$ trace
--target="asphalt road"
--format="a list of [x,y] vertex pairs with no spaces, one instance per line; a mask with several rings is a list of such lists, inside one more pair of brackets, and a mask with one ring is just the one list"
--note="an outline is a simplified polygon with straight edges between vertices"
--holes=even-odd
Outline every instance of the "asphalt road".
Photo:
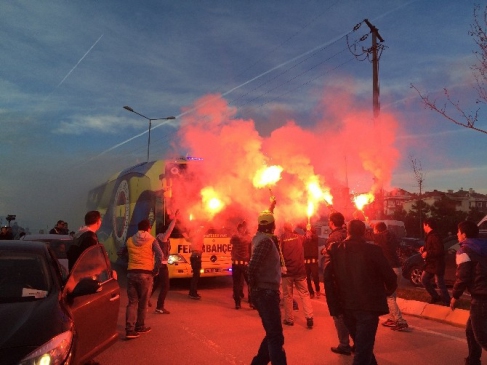
[[[150,308],[147,317],[146,325],[152,327],[152,331],[135,340],[124,340],[125,309],[127,302],[124,273],[120,273],[119,281],[122,287],[122,297],[118,325],[121,340],[95,359],[103,365],[148,364],[203,364],[213,365],[224,364],[249,364],[256,353],[264,333],[257,311],[250,309],[245,300],[240,310],[234,309],[230,277],[210,279],[202,279],[199,292],[203,297],[198,301],[188,298],[189,280],[172,281],[165,307],[172,313],[166,315],[154,314],[154,308]],[[376,338],[375,353],[379,364],[439,364],[463,364],[467,346],[463,329],[433,321],[410,316],[405,316],[410,326],[410,332],[396,332],[380,325]],[[301,310],[295,312],[295,324],[292,328],[284,325],[285,347],[289,364],[352,364],[352,357],[334,354],[329,349],[338,343],[332,319],[329,315],[324,296],[319,299],[313,299],[315,326],[310,330],[306,328],[306,321]]]

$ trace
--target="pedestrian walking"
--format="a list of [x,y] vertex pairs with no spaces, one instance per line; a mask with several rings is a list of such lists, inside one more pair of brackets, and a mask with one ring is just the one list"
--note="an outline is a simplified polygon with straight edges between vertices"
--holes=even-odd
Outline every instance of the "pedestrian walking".
[[[423,229],[426,234],[424,246],[420,248],[420,252],[425,262],[421,279],[422,284],[431,297],[428,303],[440,303],[446,306],[450,306],[450,297],[444,281],[445,267],[445,252],[443,243],[441,238],[437,231],[437,222],[432,218],[427,218],[423,223]],[[435,289],[432,283],[434,277],[437,286],[440,291],[440,295]]]
[[[339,342],[338,346],[329,348],[331,351],[338,354],[350,356],[352,353],[353,347],[350,343],[350,334],[344,322],[342,313],[337,313],[337,315],[332,315]],[[334,212],[330,214],[328,224],[331,231],[328,238],[325,243],[325,247],[321,252],[324,257],[326,254],[326,250],[333,242],[340,242],[346,239],[347,235],[345,224],[345,219],[342,213],[334,211]]]
[[286,354],[284,348],[284,335],[281,321],[280,302],[280,293],[281,269],[284,265],[277,238],[274,234],[275,228],[275,222],[273,214],[273,209],[275,202],[274,200],[270,210],[263,211],[258,217],[258,227],[256,235],[252,238],[252,255],[249,264],[248,273],[252,296],[252,300],[260,316],[265,332],[265,336],[261,343],[257,354],[252,360],[251,365],[267,365],[270,361],[272,365],[287,365]]
[[456,275],[456,280],[453,287],[450,307],[453,311],[457,305],[457,301],[467,289],[471,297],[470,311],[466,326],[466,335],[468,350],[468,356],[465,360],[465,365],[481,365],[481,360],[482,349],[487,350],[487,240],[478,238],[479,234],[479,228],[473,221],[465,221],[458,224],[458,228],[457,237],[460,244],[460,248],[456,254],[456,262],[457,266]]
[[[401,263],[397,251],[399,244],[397,237],[392,231],[388,230],[386,224],[383,222],[379,222],[374,225],[373,231],[374,233],[374,243],[380,247],[390,265],[394,271],[398,279],[402,276]],[[389,317],[382,325],[397,331],[403,331],[408,329],[408,323],[403,317],[396,300],[396,291],[392,295],[387,297],[387,302],[389,309]]]
[[380,315],[388,313],[387,297],[393,294],[397,287],[397,278],[380,248],[375,245],[368,243],[365,239],[365,223],[359,220],[353,220],[348,223],[347,231],[348,235],[344,241],[330,244],[325,253],[324,279],[327,304],[331,315],[336,316],[342,314],[346,326],[354,342],[355,352],[353,365],[377,364],[373,351],[378,324]]

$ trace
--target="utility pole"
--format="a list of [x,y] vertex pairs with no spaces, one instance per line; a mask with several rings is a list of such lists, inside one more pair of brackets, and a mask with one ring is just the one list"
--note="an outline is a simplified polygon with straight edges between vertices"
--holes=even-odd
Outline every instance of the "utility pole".
[[411,159],[414,174],[419,187],[419,195],[417,205],[418,205],[419,223],[419,236],[421,239],[423,235],[422,212],[422,208],[423,204],[422,199],[422,187],[424,180],[424,175],[422,169],[421,162],[416,159],[412,158]]
[[377,42],[377,38],[381,43],[385,41],[380,35],[376,27],[370,23],[368,19],[364,19],[364,21],[368,26],[372,35],[372,45],[371,50],[372,56],[373,78],[373,112],[374,118],[378,117],[380,113],[380,106],[379,97],[380,93],[379,82],[379,46]]

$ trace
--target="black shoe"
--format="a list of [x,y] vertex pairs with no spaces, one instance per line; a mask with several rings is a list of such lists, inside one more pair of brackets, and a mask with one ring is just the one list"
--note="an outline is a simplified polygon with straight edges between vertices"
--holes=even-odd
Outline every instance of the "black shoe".
[[288,326],[293,326],[294,324],[294,322],[292,321],[284,320],[283,323],[284,324]]
[[235,303],[235,309],[237,309],[237,310],[241,308],[241,304],[239,303]]
[[126,331],[126,339],[134,339],[140,337],[140,334],[138,332],[134,331]]
[[151,331],[151,327],[139,327],[141,328],[136,328],[136,332],[140,334],[147,333]]
[[312,329],[314,324],[313,319],[314,318],[309,318],[305,319],[307,320],[307,327],[308,329]]
[[351,356],[352,352],[351,349],[345,349],[338,347],[331,347],[331,351],[338,354],[349,356]]
[[194,294],[189,294],[189,296],[188,294],[189,298],[196,300],[200,300],[201,298],[202,297],[198,294],[192,295]]

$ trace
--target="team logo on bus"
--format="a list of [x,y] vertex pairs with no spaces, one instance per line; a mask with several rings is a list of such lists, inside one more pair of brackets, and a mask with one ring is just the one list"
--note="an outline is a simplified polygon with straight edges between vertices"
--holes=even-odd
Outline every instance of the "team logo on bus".
[[129,225],[130,205],[129,194],[129,188],[127,180],[123,180],[119,185],[116,192],[114,200],[113,219],[113,233],[115,240],[119,245],[123,245],[125,243],[128,229]]

